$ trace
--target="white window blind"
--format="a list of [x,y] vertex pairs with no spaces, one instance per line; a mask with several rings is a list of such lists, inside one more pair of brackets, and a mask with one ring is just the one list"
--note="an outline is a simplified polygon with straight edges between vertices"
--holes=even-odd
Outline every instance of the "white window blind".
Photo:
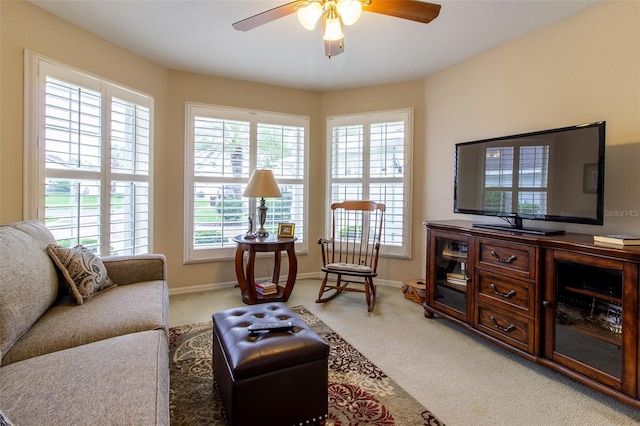
[[381,240],[382,246],[380,254],[384,256],[410,258],[411,188],[411,173],[412,129],[412,111],[408,109],[349,116],[335,116],[328,119],[328,181],[328,204],[346,200],[371,200],[385,204],[386,208],[383,234]]
[[151,248],[152,98],[123,88],[27,51],[26,81],[30,82],[25,98],[28,121],[36,131],[25,131],[26,145],[33,154],[25,154],[30,165],[25,168],[26,193],[35,195],[24,202],[27,216],[34,217],[46,224],[61,245],[71,247],[81,244],[96,253],[104,255],[127,255],[147,253]]
[[247,198],[242,195],[252,173],[256,169],[268,169],[272,170],[283,196],[266,200],[268,211],[265,229],[270,233],[276,234],[280,222],[295,223],[298,250],[306,249],[305,232],[306,179],[305,168],[308,127],[308,118],[304,117],[197,104],[187,104],[186,114],[185,171],[185,225],[184,262],[200,262],[231,258],[235,252],[233,237],[247,232],[249,225],[249,215],[254,216],[254,230],[257,230],[256,200]]

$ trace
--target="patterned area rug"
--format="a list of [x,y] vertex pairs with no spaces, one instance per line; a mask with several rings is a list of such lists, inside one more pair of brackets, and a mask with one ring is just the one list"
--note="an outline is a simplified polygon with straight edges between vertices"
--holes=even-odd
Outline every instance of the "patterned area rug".
[[[329,366],[329,416],[325,426],[349,426],[365,424],[383,426],[444,425],[437,418],[389,378],[377,367],[303,306],[296,306],[291,308],[319,335],[330,345]],[[226,425],[219,398],[213,385],[212,364],[212,322],[170,328],[170,410],[172,426]]]

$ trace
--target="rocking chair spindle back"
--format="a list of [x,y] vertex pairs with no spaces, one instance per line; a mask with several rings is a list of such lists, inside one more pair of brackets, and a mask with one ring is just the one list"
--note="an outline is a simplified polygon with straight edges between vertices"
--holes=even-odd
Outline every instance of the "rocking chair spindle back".
[[[320,303],[328,301],[343,291],[365,292],[369,313],[373,308],[375,301],[375,287],[373,283],[373,277],[377,276],[378,257],[384,221],[385,205],[372,201],[346,201],[339,203],[331,204],[332,218],[331,239],[319,239],[317,243],[321,244],[323,265],[322,270],[325,274],[316,303]],[[362,284],[365,288],[357,288],[349,287],[350,284]],[[330,277],[335,276],[335,284],[329,282]],[[323,295],[328,291],[332,291],[327,296]]]

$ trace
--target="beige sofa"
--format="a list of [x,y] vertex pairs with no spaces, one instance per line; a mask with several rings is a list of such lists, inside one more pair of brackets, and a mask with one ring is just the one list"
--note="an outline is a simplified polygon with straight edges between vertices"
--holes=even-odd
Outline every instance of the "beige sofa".
[[102,258],[108,277],[117,285],[99,292],[79,305],[47,251],[47,246],[56,241],[46,227],[38,222],[22,222],[0,227],[0,424],[3,416],[16,425],[169,425],[168,295],[165,260],[162,255],[147,255]]

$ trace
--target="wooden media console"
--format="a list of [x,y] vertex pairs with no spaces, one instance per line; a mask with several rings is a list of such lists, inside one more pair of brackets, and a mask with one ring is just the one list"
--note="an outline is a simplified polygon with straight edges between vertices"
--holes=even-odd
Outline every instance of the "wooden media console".
[[544,236],[478,228],[465,221],[425,221],[427,231],[425,317],[432,317],[436,314],[461,325],[479,335],[532,361],[545,365],[595,389],[640,409],[640,356],[638,344],[640,246],[606,246],[594,244],[593,235],[571,234]]

